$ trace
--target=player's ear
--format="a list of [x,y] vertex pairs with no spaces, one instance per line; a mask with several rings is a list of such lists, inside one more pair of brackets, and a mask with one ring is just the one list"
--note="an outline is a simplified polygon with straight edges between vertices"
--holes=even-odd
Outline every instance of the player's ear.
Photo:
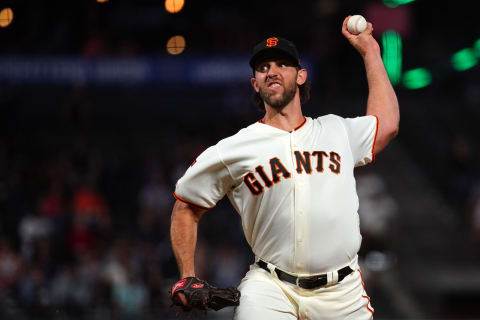
[[259,92],[258,84],[257,83],[256,78],[251,78],[251,84],[253,88],[256,92]]
[[307,70],[305,69],[299,69],[297,73],[297,85],[301,85],[305,83],[307,79]]

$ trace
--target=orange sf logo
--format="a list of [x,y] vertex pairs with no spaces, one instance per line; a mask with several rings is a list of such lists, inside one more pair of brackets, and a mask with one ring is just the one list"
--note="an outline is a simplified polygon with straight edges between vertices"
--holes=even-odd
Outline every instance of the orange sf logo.
[[277,46],[278,42],[278,38],[274,37],[273,37],[266,39],[266,46],[268,47],[272,47]]

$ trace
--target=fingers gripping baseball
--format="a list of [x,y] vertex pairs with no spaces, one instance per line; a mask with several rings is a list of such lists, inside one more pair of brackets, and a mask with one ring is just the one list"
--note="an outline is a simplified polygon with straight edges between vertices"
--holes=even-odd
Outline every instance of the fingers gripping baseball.
[[348,20],[353,17],[350,15],[344,19],[342,26],[342,33],[347,39],[354,48],[364,57],[367,52],[371,51],[379,51],[380,48],[376,40],[372,37],[373,27],[372,23],[367,22],[365,30],[357,34],[351,33],[348,28]]

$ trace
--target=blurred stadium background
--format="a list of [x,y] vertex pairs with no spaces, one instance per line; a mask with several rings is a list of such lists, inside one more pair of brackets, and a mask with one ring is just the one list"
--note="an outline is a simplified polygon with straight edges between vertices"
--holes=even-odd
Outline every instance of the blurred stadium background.
[[[371,297],[376,319],[480,319],[480,190],[478,128],[480,114],[480,34],[473,1],[460,0],[455,2],[398,0],[344,1],[326,0],[304,1],[206,1],[120,0],[44,1],[10,0],[0,2],[0,319],[177,319],[167,293],[179,276],[167,236],[175,183],[195,157],[208,146],[263,117],[250,102],[248,57],[253,46],[268,36],[283,36],[296,42],[313,83],[312,100],[304,106],[305,115],[313,117],[331,113],[349,117],[365,114],[367,87],[361,58],[340,33],[342,19],[349,14],[361,14],[371,21],[401,107],[400,135],[371,165],[357,170],[357,186],[360,198],[361,227],[364,238],[360,256],[368,293]],[[197,275],[218,286],[237,285],[254,259],[242,235],[240,219],[225,199],[201,221],[197,257]],[[231,310],[197,316],[209,319],[230,319]]]

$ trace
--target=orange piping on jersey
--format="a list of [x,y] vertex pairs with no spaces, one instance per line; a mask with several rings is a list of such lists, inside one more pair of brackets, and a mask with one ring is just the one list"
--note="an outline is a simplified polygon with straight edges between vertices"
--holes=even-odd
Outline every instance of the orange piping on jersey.
[[197,208],[205,210],[210,210],[213,208],[202,207],[204,206],[197,205],[184,199],[176,194],[176,192],[173,193],[173,194],[176,199],[180,201],[190,205]]
[[368,301],[366,306],[367,310],[371,313],[371,319],[373,319],[373,317],[374,311],[369,307],[370,303],[370,297],[363,295],[362,294],[362,298],[368,299],[366,300]]
[[[293,130],[294,131],[295,131],[299,129],[305,124],[307,120],[305,116],[304,119],[302,123]],[[265,124],[264,118],[261,119],[257,121],[260,123]]]
[[293,130],[295,131],[299,129],[306,123],[307,119],[305,116],[304,119],[302,123]]
[[377,116],[376,115],[372,115],[376,118],[376,127],[374,139],[372,147],[372,164],[375,160],[375,154],[374,149],[375,151],[375,145],[377,137],[379,124],[379,120]]
[[[366,295],[362,295],[362,298],[364,298],[368,301],[366,306],[367,310],[371,313],[371,319],[373,319],[373,316],[374,312],[369,305],[370,305],[370,297],[369,297]],[[362,273],[361,273],[360,269],[356,270],[359,272],[361,278],[361,282],[364,292],[366,292],[365,290],[365,286]]]

